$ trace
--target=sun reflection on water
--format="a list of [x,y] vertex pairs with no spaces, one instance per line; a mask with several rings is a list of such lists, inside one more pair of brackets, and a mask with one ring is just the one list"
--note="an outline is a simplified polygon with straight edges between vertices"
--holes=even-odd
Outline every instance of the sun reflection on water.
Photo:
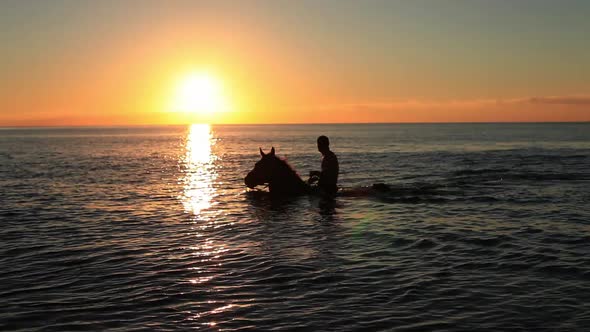
[[[196,290],[205,289],[215,291],[215,283],[219,275],[216,271],[223,265],[225,253],[230,250],[227,243],[221,240],[211,237],[210,231],[216,228],[216,211],[212,209],[217,197],[221,192],[215,186],[218,176],[216,169],[218,158],[214,152],[216,140],[209,125],[192,125],[187,133],[185,148],[186,152],[180,160],[181,166],[184,172],[180,181],[184,188],[180,198],[182,202],[185,212],[192,214],[201,222],[195,224],[192,229],[194,237],[194,243],[185,247],[192,257],[193,263],[189,269],[191,276],[184,281]],[[198,321],[209,329],[216,326],[220,317],[229,317],[237,305],[230,303],[211,301],[207,301],[204,308],[186,311],[187,320]]]
[[184,189],[182,200],[185,211],[200,217],[202,211],[212,206],[212,201],[216,194],[213,184],[217,177],[215,169],[215,162],[217,158],[212,151],[212,147],[215,143],[210,125],[206,124],[195,124],[190,126],[186,141],[186,153],[183,161],[185,168],[185,174],[183,179]]

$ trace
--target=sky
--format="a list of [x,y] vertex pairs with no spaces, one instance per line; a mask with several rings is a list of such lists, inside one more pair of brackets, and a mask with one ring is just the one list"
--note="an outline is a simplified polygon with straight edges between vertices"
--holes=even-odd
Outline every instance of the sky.
[[[503,0],[359,1],[345,0],[249,1],[51,0],[3,0],[0,5],[0,126],[55,126],[165,124],[200,122],[225,123],[330,123],[353,122],[485,122],[590,121],[590,19],[590,1]],[[178,111],[173,106],[184,81],[195,73],[203,73],[219,82],[224,108],[213,111]]]

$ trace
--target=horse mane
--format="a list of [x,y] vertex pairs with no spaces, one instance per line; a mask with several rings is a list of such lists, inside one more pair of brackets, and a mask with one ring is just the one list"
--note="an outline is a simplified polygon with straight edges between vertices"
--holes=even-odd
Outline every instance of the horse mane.
[[287,159],[283,157],[279,157],[275,155],[275,159],[279,161],[284,168],[291,172],[298,177],[301,178],[299,174],[290,164],[287,160]]

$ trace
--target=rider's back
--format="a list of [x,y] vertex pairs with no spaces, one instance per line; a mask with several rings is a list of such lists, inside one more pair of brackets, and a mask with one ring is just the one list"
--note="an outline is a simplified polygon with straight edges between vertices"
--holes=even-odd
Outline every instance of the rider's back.
[[334,193],[338,190],[337,185],[339,170],[339,166],[337,157],[332,151],[328,151],[323,154],[321,169],[321,175],[319,180],[318,185],[321,189],[328,193]]

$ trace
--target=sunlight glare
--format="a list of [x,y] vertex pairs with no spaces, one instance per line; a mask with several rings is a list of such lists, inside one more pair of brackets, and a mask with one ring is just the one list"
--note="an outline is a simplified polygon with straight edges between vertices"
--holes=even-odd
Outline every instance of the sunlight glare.
[[204,114],[211,114],[216,112],[225,111],[227,107],[227,102],[223,92],[221,81],[211,74],[205,73],[193,73],[182,80],[177,88],[173,107],[175,111]]

